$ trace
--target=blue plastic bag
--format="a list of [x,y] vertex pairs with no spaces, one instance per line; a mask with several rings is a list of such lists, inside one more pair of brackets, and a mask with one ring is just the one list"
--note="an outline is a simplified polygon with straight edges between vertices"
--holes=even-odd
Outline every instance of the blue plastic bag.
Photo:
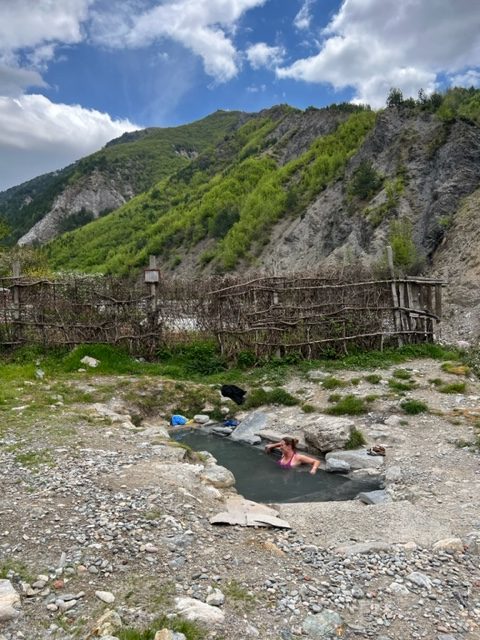
[[188,420],[187,418],[181,415],[175,414],[177,415],[172,415],[171,420],[171,425],[174,426],[178,426],[187,424]]

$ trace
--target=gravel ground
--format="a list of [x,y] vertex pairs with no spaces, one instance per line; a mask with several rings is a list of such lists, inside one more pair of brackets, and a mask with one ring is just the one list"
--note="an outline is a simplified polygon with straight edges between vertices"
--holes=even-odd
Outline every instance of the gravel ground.
[[[407,395],[427,402],[432,413],[406,418],[399,413],[399,398],[381,395],[369,415],[355,419],[365,435],[377,433],[380,425],[385,433],[387,490],[393,501],[369,507],[357,501],[280,505],[280,516],[291,522],[292,530],[213,527],[208,518],[222,509],[223,501],[234,489],[219,488],[200,479],[205,460],[186,460],[184,449],[157,444],[163,428],[135,428],[127,419],[109,425],[80,417],[72,409],[52,408],[56,425],[66,423],[69,428],[60,439],[58,428],[48,428],[48,421],[4,430],[1,441],[0,560],[2,575],[21,597],[18,617],[2,620],[2,590],[0,586],[0,640],[87,638],[105,611],[116,611],[124,627],[145,627],[157,616],[175,612],[185,597],[209,603],[204,624],[206,638],[228,639],[241,638],[277,639],[342,637],[347,638],[458,640],[480,640],[480,455],[458,442],[472,440],[477,412],[480,417],[480,392],[478,382],[469,380],[466,394],[442,394],[427,380],[440,376],[450,381],[459,379],[439,371],[439,363],[421,360],[406,364],[419,386]],[[292,391],[303,389],[309,402],[325,407],[327,394],[319,384],[297,380],[287,386]],[[114,616],[101,633],[117,638],[120,621]],[[363,381],[352,390],[360,396],[373,388]],[[392,372],[378,371],[384,382]],[[344,379],[363,374],[342,372]]]

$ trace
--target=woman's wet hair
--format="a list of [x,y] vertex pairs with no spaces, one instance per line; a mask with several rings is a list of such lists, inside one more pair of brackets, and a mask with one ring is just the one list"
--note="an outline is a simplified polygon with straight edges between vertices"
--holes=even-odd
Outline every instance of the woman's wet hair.
[[285,437],[281,439],[285,442],[285,444],[291,447],[293,451],[295,451],[298,443],[298,439],[289,437]]

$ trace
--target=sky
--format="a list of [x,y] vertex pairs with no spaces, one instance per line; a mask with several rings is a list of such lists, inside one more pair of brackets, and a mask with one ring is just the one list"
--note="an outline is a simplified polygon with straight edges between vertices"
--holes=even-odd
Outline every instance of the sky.
[[421,87],[428,93],[454,86],[480,86],[480,2],[473,0],[0,0],[0,190],[66,165],[101,148],[105,143],[127,131],[153,126],[173,126],[197,120],[218,109],[254,112],[282,102],[300,108],[350,101],[381,108],[391,87],[401,88],[405,96],[416,96]]

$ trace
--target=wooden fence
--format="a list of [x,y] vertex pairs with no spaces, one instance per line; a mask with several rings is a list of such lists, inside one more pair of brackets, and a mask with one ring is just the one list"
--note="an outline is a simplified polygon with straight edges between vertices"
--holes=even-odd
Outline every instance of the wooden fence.
[[46,346],[97,343],[123,344],[135,355],[153,356],[158,348],[197,336],[216,339],[225,355],[234,356],[242,351],[250,351],[259,356],[298,354],[311,358],[326,354],[346,353],[352,348],[370,349],[393,345],[433,341],[441,314],[441,282],[424,278],[411,278],[374,280],[358,273],[324,274],[313,275],[264,276],[248,280],[232,277],[195,280],[164,278],[149,283],[108,277],[70,276],[55,280],[26,278],[18,276],[0,279],[0,345],[42,344]]

